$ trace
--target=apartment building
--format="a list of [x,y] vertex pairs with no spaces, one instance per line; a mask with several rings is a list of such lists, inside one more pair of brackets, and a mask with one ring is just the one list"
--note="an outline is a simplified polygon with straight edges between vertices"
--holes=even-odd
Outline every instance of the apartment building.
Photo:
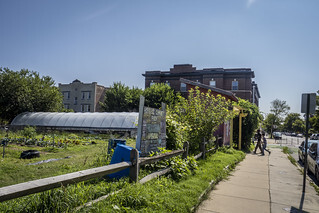
[[63,104],[66,109],[72,109],[76,112],[101,112],[101,107],[99,103],[104,101],[105,92],[107,88],[103,86],[97,84],[97,82],[88,83],[84,83],[77,79],[72,82],[73,83],[67,84],[61,84],[60,82],[58,86],[63,96]]
[[156,83],[163,83],[167,84],[173,88],[176,92],[180,92],[185,95],[187,94],[187,88],[186,83],[181,81],[181,78],[189,80],[221,89],[232,92],[235,96],[249,101],[256,104],[258,107],[259,103],[260,93],[259,94],[258,86],[253,79],[255,76],[254,72],[249,68],[234,68],[230,69],[218,68],[207,68],[200,70],[197,69],[190,64],[180,64],[175,66],[168,71],[147,71],[143,74],[142,74],[145,78],[145,88],[149,87]]

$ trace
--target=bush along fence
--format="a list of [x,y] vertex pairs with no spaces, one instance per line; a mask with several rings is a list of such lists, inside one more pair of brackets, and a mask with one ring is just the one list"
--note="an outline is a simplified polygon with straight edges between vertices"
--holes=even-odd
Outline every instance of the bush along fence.
[[[36,180],[13,185],[0,188],[0,202],[1,202],[21,197],[28,195],[45,191],[63,186],[80,182],[100,177],[124,170],[124,169],[129,168],[129,177],[132,182],[137,182],[144,183],[153,179],[159,176],[166,174],[170,172],[170,167],[153,173],[146,176],[139,181],[138,182],[139,170],[140,166],[145,165],[151,164],[162,160],[169,159],[176,156],[182,155],[183,158],[187,158],[188,155],[189,143],[185,141],[183,149],[177,150],[170,152],[151,157],[146,157],[140,158],[139,153],[137,149],[132,149],[130,153],[130,161],[122,161],[124,162],[109,165],[85,170],[62,175],[46,178]],[[206,150],[205,147],[206,143],[205,142],[201,144],[201,152],[194,157],[196,160],[201,157],[204,159],[206,153],[214,150],[215,149]]]

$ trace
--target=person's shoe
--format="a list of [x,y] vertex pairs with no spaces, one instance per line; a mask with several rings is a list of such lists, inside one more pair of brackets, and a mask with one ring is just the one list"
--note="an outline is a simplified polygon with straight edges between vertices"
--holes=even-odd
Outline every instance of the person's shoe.
[[256,154],[255,150],[253,153],[254,154]]
[[271,151],[269,151],[269,156],[271,153]]

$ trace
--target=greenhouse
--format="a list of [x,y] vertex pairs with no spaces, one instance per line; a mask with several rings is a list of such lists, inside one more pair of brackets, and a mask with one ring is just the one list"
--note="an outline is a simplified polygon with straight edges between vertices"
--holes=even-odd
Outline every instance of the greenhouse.
[[135,112],[98,112],[90,113],[88,112],[84,113],[64,112],[26,112],[20,114],[14,118],[10,125],[10,129],[21,129],[27,126],[33,126],[37,128],[37,129],[50,130],[86,131],[100,132],[113,131],[123,131],[136,132],[137,128],[138,118],[139,113]]

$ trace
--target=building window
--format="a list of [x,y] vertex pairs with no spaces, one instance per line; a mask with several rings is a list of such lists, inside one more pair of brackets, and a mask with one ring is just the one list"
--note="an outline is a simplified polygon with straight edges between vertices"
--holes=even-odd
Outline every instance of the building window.
[[180,90],[182,92],[186,92],[187,90],[186,84],[185,83],[181,83]]
[[238,90],[238,82],[235,78],[233,82],[232,80],[232,90]]
[[63,92],[64,99],[69,100],[70,98],[70,91],[67,91]]
[[167,80],[165,83],[166,85],[170,86],[170,84]]
[[77,97],[74,97],[74,105],[77,105]]
[[153,79],[150,84],[150,86],[154,85],[155,83],[154,81],[153,83]]
[[64,104],[64,108],[66,109],[70,109],[70,105],[68,104]]
[[213,79],[211,79],[210,84],[211,87],[216,87],[216,81]]
[[89,104],[81,104],[81,112],[90,112],[91,110],[91,105]]
[[86,97],[88,101],[89,100],[91,99],[91,91],[82,91],[81,94],[81,98],[83,101]]

